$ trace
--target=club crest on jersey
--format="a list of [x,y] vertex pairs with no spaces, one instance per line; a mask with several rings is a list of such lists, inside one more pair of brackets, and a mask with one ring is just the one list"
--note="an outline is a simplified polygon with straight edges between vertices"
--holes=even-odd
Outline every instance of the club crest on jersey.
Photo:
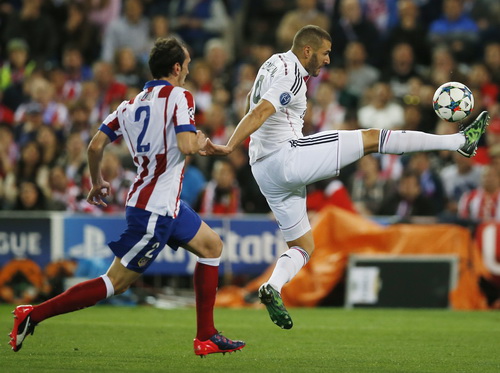
[[290,93],[286,92],[283,92],[280,96],[280,101],[281,105],[285,106],[291,101],[291,97]]

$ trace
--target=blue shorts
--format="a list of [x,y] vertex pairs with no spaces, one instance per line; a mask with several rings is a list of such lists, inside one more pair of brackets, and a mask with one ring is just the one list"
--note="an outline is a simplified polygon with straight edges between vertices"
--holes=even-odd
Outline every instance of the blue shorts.
[[121,235],[119,240],[110,242],[108,245],[116,257],[121,258],[121,262],[126,268],[142,274],[154,260],[166,244],[174,250],[192,240],[198,231],[201,225],[201,219],[195,211],[187,204],[181,201],[178,215],[174,220],[172,217],[159,215],[145,210],[133,207],[127,207],[126,212],[127,228]]

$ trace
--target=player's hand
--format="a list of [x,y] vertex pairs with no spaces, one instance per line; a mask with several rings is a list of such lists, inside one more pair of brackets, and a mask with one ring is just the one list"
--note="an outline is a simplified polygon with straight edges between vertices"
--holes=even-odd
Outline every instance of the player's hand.
[[231,149],[228,146],[224,145],[219,145],[215,144],[209,139],[207,139],[205,147],[199,151],[199,154],[203,156],[223,156],[227,155],[231,153]]
[[197,130],[196,134],[196,138],[197,144],[199,149],[204,149],[208,140],[206,136],[202,131],[198,130]]
[[110,191],[110,184],[104,180],[92,186],[92,188],[88,194],[87,201],[89,204],[99,206],[107,207],[107,205],[103,200],[103,198],[108,196]]

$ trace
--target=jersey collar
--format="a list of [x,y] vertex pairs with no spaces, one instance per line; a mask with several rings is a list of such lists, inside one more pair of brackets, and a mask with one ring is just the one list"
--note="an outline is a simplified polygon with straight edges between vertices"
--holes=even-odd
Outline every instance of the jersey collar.
[[145,89],[162,85],[172,85],[172,84],[165,80],[151,80],[146,83],[143,89]]
[[304,78],[309,77],[309,75],[307,71],[303,66],[296,55],[290,50],[284,54],[284,55],[293,61],[296,62],[299,68],[300,72]]

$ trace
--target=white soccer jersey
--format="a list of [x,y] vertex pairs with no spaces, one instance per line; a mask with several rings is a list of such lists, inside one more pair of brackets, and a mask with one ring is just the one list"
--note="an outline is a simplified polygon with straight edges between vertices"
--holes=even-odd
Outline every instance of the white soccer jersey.
[[137,175],[128,193],[126,205],[139,208],[162,215],[177,216],[184,170],[185,157],[178,148],[176,134],[185,131],[196,132],[194,117],[195,106],[192,94],[188,91],[180,87],[175,87],[163,80],[155,80],[146,83],[144,90],[131,100],[122,102],[116,110],[107,117],[99,129],[108,135],[113,142],[120,136],[124,138],[137,168]]
[[263,98],[275,106],[276,112],[268,118],[260,128],[251,135],[249,154],[251,164],[278,150],[284,142],[302,137],[303,118],[307,109],[306,92],[306,82],[308,78],[308,73],[291,50],[287,52],[273,55],[261,66],[251,92],[250,105],[251,110]]

